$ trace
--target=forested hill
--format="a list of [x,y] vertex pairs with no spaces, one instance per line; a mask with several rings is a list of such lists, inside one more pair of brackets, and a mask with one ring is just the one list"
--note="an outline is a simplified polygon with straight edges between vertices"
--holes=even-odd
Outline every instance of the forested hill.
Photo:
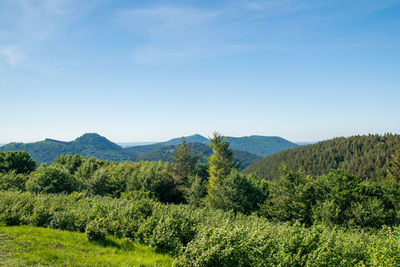
[[295,169],[302,168],[307,174],[314,175],[326,174],[332,169],[340,168],[365,179],[382,177],[386,176],[387,159],[394,153],[396,147],[400,146],[400,135],[393,134],[379,135],[355,136],[346,138],[342,137],[320,142],[315,144],[297,147],[293,149],[282,151],[267,157],[251,165],[244,170],[245,173],[257,173],[260,177],[270,180],[279,177],[279,166],[284,161],[290,169]]
[[38,164],[42,163],[51,164],[54,160],[54,159],[60,155],[79,154],[88,157],[94,157],[98,159],[113,161],[119,161],[134,160],[135,157],[116,144],[97,134],[93,133],[89,133],[83,135],[75,140],[70,142],[66,142],[50,139],[45,139],[44,141],[29,143],[10,143],[0,148],[1,150],[6,151],[20,150],[27,151]]
[[260,136],[252,135],[254,136],[238,137],[224,137],[230,143],[230,147],[236,150],[245,151],[259,155],[264,157],[271,155],[280,151],[285,150],[292,148],[299,146],[298,145],[283,138],[275,136]]

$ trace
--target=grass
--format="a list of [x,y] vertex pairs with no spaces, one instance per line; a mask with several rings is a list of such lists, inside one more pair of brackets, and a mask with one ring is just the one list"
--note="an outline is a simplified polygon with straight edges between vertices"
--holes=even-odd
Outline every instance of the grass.
[[84,234],[80,233],[28,226],[0,226],[0,266],[44,266],[48,265],[53,266],[171,266],[173,260],[170,256],[157,253],[147,247],[135,244],[127,240],[108,238],[105,244],[95,243],[87,241]]

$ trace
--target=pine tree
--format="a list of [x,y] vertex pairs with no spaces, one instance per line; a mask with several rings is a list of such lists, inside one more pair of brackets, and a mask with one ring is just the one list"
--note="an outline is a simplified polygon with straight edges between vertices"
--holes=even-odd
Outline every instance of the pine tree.
[[215,187],[216,183],[220,181],[229,175],[232,169],[237,169],[239,166],[239,164],[232,162],[233,154],[233,150],[229,148],[229,142],[222,139],[224,138],[220,133],[215,132],[210,140],[210,146],[212,149],[212,154],[209,158],[209,190],[214,187]]
[[184,138],[182,138],[182,143],[178,147],[176,152],[173,158],[173,161],[171,165],[171,174],[174,182],[177,187],[184,187],[188,186],[188,179],[192,171],[195,167],[199,159],[199,155],[195,155],[193,156]]
[[392,156],[389,161],[389,165],[387,169],[388,173],[388,177],[392,179],[398,183],[400,182],[400,148],[397,149],[397,150]]

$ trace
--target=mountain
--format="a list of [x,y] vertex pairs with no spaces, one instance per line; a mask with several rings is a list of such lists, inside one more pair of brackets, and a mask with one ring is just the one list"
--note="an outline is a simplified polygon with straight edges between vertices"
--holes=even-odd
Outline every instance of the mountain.
[[265,157],[280,151],[296,147],[298,145],[294,143],[280,137],[272,136],[260,136],[252,135],[254,136],[238,137],[225,137],[226,140],[229,141],[231,148],[237,150],[245,151]]
[[[167,146],[161,146],[139,156],[136,160],[155,161],[161,160],[164,161],[172,162],[173,157],[179,145],[169,145]],[[240,170],[242,170],[251,164],[261,159],[261,156],[244,151],[234,150],[233,160],[241,162]],[[206,161],[205,157],[209,157],[212,153],[212,149],[207,145],[203,143],[188,143],[188,145],[193,154],[198,154],[202,155],[200,158],[200,162],[204,163]]]
[[121,146],[123,148],[131,147],[136,146],[140,146],[153,144],[156,142],[124,142],[120,143],[117,143],[117,145]]
[[244,173],[257,173],[261,178],[268,179],[274,179],[279,177],[279,167],[283,161],[289,168],[295,170],[299,168],[303,169],[307,174],[314,175],[321,175],[326,173],[333,169],[341,168],[359,177],[366,179],[376,179],[387,176],[386,170],[388,159],[400,145],[400,135],[392,134],[386,134],[384,135],[374,135],[354,136],[346,138],[342,137],[320,142],[314,144],[297,147],[289,150],[282,151],[267,157],[251,165],[244,170]]
[[[207,144],[209,143],[209,139],[198,134],[193,135],[184,137],[186,142],[189,143],[202,143]],[[163,145],[178,145],[181,143],[182,139],[182,137],[178,138],[175,138],[165,142],[156,143],[158,144]]]
[[94,157],[98,159],[113,161],[123,161],[135,159],[135,158],[118,145],[99,135],[94,133],[88,133],[70,142],[65,142],[52,139],[46,139],[42,141],[31,143],[10,143],[0,148],[2,151],[22,150],[27,151],[38,164],[42,163],[51,164],[58,155],[79,154],[88,157]]
[[[83,156],[112,161],[121,161],[158,160],[171,161],[177,147],[181,142],[183,138],[176,138],[163,142],[145,145],[141,145],[124,148],[95,133],[87,133],[70,142],[59,141],[52,139],[46,139],[43,141],[31,143],[10,143],[0,148],[0,150],[6,151],[15,150],[26,150],[37,163],[42,163],[51,164],[58,155],[79,154]],[[296,146],[295,144],[279,137],[252,136],[246,137],[225,137],[230,143],[235,155],[235,160],[242,162],[241,168],[243,168],[258,160],[263,156]],[[211,155],[211,150],[208,146],[210,140],[198,134],[185,137],[187,143],[192,144],[193,152],[203,154],[207,156]]]

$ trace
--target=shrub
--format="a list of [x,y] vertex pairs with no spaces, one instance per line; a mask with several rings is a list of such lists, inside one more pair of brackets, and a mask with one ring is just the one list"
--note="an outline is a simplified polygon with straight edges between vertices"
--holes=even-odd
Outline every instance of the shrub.
[[16,171],[11,171],[11,172],[0,174],[0,190],[8,190],[25,191],[25,185],[27,180],[27,176],[24,174],[19,174],[18,175]]
[[70,193],[74,191],[79,189],[79,185],[77,180],[65,170],[60,168],[54,167],[47,167],[42,164],[36,171],[32,173],[26,185],[28,191],[36,193]]
[[260,202],[264,200],[264,193],[258,188],[250,182],[246,175],[241,174],[237,170],[233,169],[229,175],[223,179],[215,180],[213,186],[209,188],[208,196],[206,198],[207,205],[213,208],[222,209],[226,211],[231,210],[248,214],[256,210]]
[[95,241],[96,242],[104,242],[106,239],[106,232],[104,228],[104,226],[103,219],[96,219],[92,221],[88,223],[88,224],[85,231],[87,240],[91,242]]

